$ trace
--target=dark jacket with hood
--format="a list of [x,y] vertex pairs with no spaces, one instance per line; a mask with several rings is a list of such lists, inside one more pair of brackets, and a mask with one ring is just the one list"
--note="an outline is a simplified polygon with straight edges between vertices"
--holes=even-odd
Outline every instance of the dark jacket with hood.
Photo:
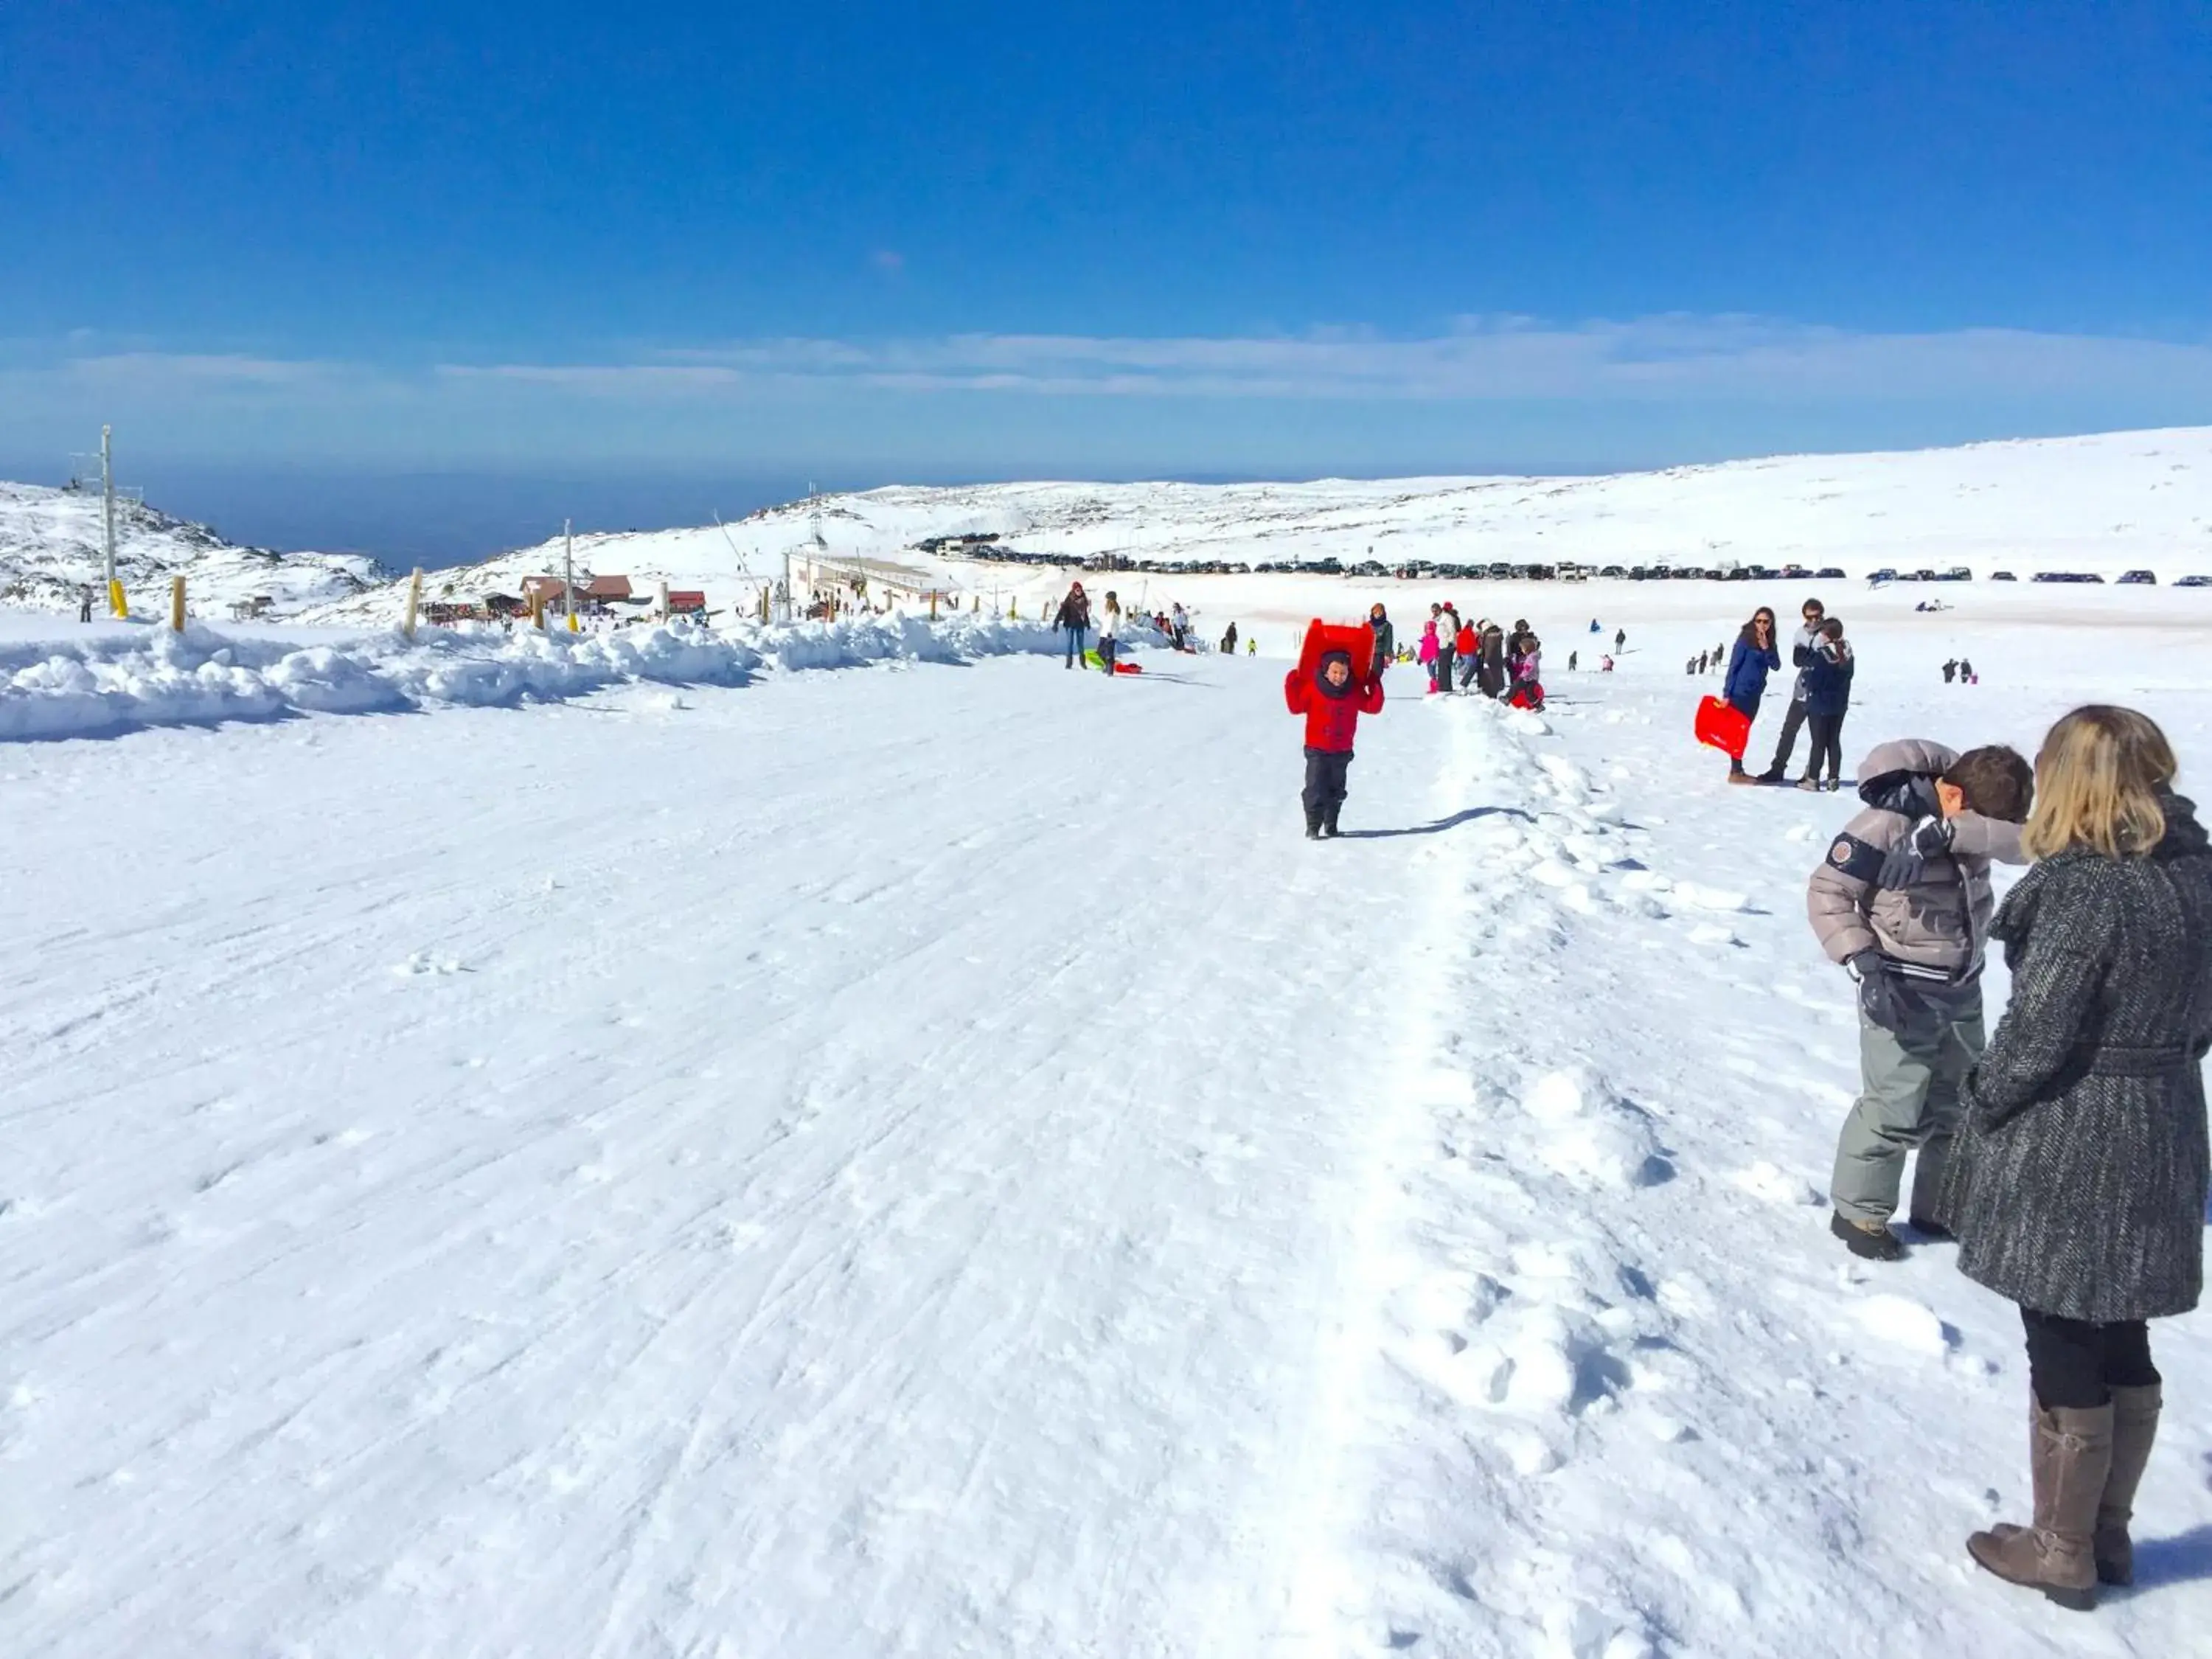
[[1063,599],[1055,617],[1055,628],[1088,630],[1091,625],[1091,610],[1087,595],[1072,592]]
[[1904,739],[1878,745],[1861,763],[1859,793],[1866,806],[1849,822],[1808,883],[1808,913],[1817,938],[1829,959],[1841,964],[1869,948],[1881,951],[1886,968],[1930,988],[1970,983],[1978,978],[1995,908],[1990,878],[1991,861],[2021,864],[2021,826],[1968,811],[1952,817],[1950,849],[1927,861],[1917,878],[1899,888],[1883,887],[1879,879],[1888,854],[1923,822],[1939,814],[1934,781],[1958,759],[1954,750],[1929,740]]
[[1960,1237],[1960,1268],[1971,1278],[2030,1310],[2098,1323],[2173,1316],[2195,1308],[2201,1295],[2208,1188],[2207,1115],[2201,1062],[2212,1045],[2212,847],[2187,800],[2166,796],[2167,833],[2148,857],[2109,858],[2077,848],[2040,861],[2009,894],[1994,928],[2012,975],[2011,999],[1988,1049],[1961,1089],[1964,1114],[1942,1198],[1942,1218]]
[[1368,624],[1375,637],[1375,653],[1372,660],[1378,665],[1392,661],[1395,655],[1395,628],[1386,617],[1370,617]]
[[1329,664],[1339,661],[1351,666],[1350,654],[1341,650],[1324,653],[1309,674],[1294,668],[1286,676],[1285,690],[1289,712],[1305,716],[1304,747],[1310,752],[1351,753],[1359,714],[1379,713],[1384,703],[1380,677],[1371,676],[1364,682],[1349,678],[1341,688],[1330,684],[1326,675]]
[[1825,641],[1811,648],[1803,660],[1801,681],[1805,713],[1809,716],[1842,716],[1848,711],[1855,661],[1847,641]]

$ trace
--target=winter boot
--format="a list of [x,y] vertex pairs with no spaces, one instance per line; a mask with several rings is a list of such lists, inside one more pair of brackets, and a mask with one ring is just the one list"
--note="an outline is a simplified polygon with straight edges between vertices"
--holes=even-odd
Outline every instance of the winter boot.
[[1733,766],[1728,776],[1728,782],[1731,785],[1751,785],[1757,781],[1751,775],[1745,771],[1739,766]]
[[1851,1220],[1838,1212],[1832,1215],[1831,1231],[1853,1255],[1867,1260],[1893,1261],[1902,1259],[1905,1252],[1902,1243],[1886,1224],[1861,1223]]
[[2134,1583],[2131,1540],[2129,1530],[2133,1500],[2155,1438],[2162,1404],[2160,1385],[2112,1388],[2112,1461],[2097,1515],[2093,1552],[2098,1577],[2105,1583],[2125,1586]]
[[1331,809],[1324,814],[1322,824],[1322,834],[1324,838],[1335,838],[1339,836],[1338,812],[1337,809]]
[[2042,1590],[2048,1599],[2069,1610],[2087,1611],[2095,1606],[2098,1578],[2093,1541],[2114,1462],[2115,1407],[2045,1409],[2037,1402],[2030,1449],[2034,1520],[2029,1527],[2001,1526],[1970,1535],[1966,1547],[1978,1565],[2009,1583]]
[[1757,776],[1755,781],[1762,785],[1778,785],[1785,782],[1785,772],[1783,765],[1776,764]]
[[1814,776],[1808,775],[1798,781],[1796,786],[1800,791],[1818,792],[1822,788],[1821,783]]
[[1310,840],[1320,839],[1321,835],[1321,818],[1319,813],[1310,811],[1305,816],[1305,837]]

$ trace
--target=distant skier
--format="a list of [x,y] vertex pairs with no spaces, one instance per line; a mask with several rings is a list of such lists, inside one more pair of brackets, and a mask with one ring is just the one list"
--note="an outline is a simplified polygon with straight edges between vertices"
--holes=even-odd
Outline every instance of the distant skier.
[[1383,666],[1395,659],[1396,649],[1395,629],[1389,619],[1384,605],[1377,603],[1371,606],[1368,624],[1375,637],[1375,654],[1372,659],[1378,675]]
[[1055,612],[1054,626],[1066,632],[1066,668],[1073,669],[1085,651],[1085,637],[1091,626],[1090,605],[1081,583],[1075,581]]
[[1364,680],[1355,684],[1353,658],[1349,647],[1325,648],[1311,668],[1295,667],[1285,676],[1285,690],[1289,712],[1304,717],[1305,778],[1302,796],[1308,840],[1337,836],[1340,811],[1346,795],[1346,780],[1359,714],[1379,714],[1384,702],[1381,679],[1371,670]]

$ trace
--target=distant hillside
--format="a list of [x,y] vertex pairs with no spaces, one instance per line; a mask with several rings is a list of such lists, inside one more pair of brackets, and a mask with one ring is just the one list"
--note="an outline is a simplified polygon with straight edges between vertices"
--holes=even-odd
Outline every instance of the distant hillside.
[[[628,574],[644,593],[657,581],[706,591],[715,607],[747,601],[758,580],[781,574],[783,553],[819,532],[830,550],[912,563],[957,587],[1041,597],[1065,586],[1066,573],[921,553],[915,544],[937,537],[995,534],[1000,546],[1028,554],[1257,565],[1449,562],[1839,566],[1856,578],[1881,567],[2011,568],[2024,580],[2039,570],[2156,570],[2163,580],[2212,568],[2212,428],[2180,428],[1901,453],[1774,458],[1595,477],[1480,477],[1237,484],[1033,483],[955,487],[893,487],[767,508],[727,527],[578,536],[576,574]],[[432,596],[462,599],[518,591],[523,576],[560,569],[559,540],[434,575]],[[327,620],[383,621],[398,613],[395,591],[326,606]]]
[[[379,589],[392,575],[374,560],[358,556],[285,553],[230,544],[204,526],[177,519],[136,502],[118,501],[117,507],[118,571],[133,606],[167,606],[170,578],[182,573],[195,613],[220,620],[232,603],[268,595],[273,614],[286,615]],[[101,501],[97,493],[0,482],[0,604],[55,611],[74,611],[81,586],[102,587]]]

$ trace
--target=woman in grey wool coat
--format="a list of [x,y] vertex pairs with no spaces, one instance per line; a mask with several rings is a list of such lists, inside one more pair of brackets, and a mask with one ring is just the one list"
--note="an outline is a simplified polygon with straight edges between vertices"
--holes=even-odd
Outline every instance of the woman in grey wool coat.
[[2171,792],[2177,762],[2159,727],[2132,710],[2093,705],[2068,714],[2049,732],[2036,762],[2037,796],[2021,842],[2036,865],[2008,896],[1993,927],[2014,978],[2008,1006],[1985,1054],[1960,1089],[1964,1114],[1942,1204],[1960,1242],[1960,1271],[2021,1305],[2030,1364],[2033,1521],[1973,1534],[1967,1548],[1984,1568],[2075,1609],[2094,1606],[2098,1583],[2132,1582],[2130,1512],[2155,1437],[2162,1399],[2145,1322],[2190,1311],[2200,1299],[2208,1187],[2207,1117],[2201,1063],[2212,1044],[2212,847],[2190,803]]

